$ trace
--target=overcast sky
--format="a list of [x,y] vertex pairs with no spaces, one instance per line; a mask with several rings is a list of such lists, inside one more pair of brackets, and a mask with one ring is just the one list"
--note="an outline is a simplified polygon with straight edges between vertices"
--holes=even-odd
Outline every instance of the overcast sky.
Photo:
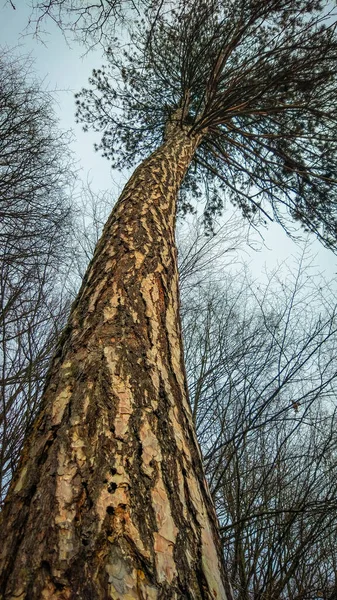
[[[45,24],[44,45],[25,32],[30,12],[25,0],[17,1],[15,11],[6,0],[0,0],[0,45],[13,48],[16,55],[29,55],[34,59],[36,76],[43,81],[43,86],[50,91],[54,90],[57,103],[56,109],[60,118],[60,126],[64,129],[73,129],[75,138],[73,149],[80,168],[83,180],[90,179],[95,190],[111,189],[112,201],[116,199],[121,189],[123,179],[111,175],[109,163],[93,151],[93,143],[100,139],[89,133],[83,133],[80,126],[75,124],[74,113],[75,107],[73,94],[85,85],[93,67],[99,67],[103,60],[98,50],[83,57],[83,48],[74,43],[68,45],[59,30],[50,22]],[[279,225],[273,224],[266,230],[261,230],[266,245],[259,244],[257,235],[251,237],[256,239],[254,246],[262,249],[258,252],[249,251],[250,266],[256,278],[264,271],[264,264],[270,269],[283,262],[291,264],[292,256],[299,253],[300,247],[288,238]],[[337,272],[337,258],[330,252],[324,249],[318,242],[313,240],[312,251],[316,256],[315,263],[319,271],[324,272],[329,281]]]

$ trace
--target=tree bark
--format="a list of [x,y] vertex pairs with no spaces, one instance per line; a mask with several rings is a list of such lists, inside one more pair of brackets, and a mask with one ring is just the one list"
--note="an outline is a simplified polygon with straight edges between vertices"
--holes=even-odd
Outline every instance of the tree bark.
[[13,599],[28,600],[111,599],[116,600],[225,599],[231,596],[224,572],[215,513],[203,472],[201,457],[192,422],[187,396],[180,327],[177,262],[174,233],[177,192],[199,141],[171,123],[164,144],[138,167],[125,188],[107,223],[88,270],[48,376],[42,408],[28,439],[2,513],[1,597],[5,600]]

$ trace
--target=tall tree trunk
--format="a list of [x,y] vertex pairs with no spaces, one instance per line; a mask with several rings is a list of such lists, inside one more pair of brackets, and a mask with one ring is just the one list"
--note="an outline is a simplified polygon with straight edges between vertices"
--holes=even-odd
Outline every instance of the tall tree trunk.
[[2,514],[1,590],[3,599],[37,600],[102,599],[124,600],[225,599],[231,595],[223,571],[216,517],[205,479],[187,397],[179,317],[178,278],[174,230],[177,192],[199,140],[171,123],[164,144],[137,168],[123,192],[105,228],[86,276],[50,372],[44,396],[43,407],[27,441]]

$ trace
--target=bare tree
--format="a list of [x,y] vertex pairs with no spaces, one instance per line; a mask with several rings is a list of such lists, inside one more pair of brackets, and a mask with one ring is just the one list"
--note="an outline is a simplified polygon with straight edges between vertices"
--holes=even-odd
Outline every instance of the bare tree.
[[75,297],[82,281],[88,266],[93,257],[95,249],[103,230],[106,221],[115,202],[109,190],[103,190],[95,191],[92,186],[91,182],[87,181],[81,188],[80,192],[76,198],[74,204],[75,205],[76,217],[73,222],[72,243],[73,243],[72,254],[73,261],[72,264],[73,293]]
[[66,300],[61,292],[61,269],[68,258],[67,248],[70,244],[71,221],[72,215],[69,198],[69,191],[72,184],[71,158],[68,149],[69,138],[57,129],[57,122],[51,107],[51,96],[40,89],[28,76],[32,66],[30,61],[13,57],[3,51],[0,60],[0,247],[1,259],[0,282],[1,394],[0,425],[1,442],[0,457],[0,498],[4,497],[25,436],[37,412],[48,364],[57,339],[65,321]]
[[[30,0],[31,13],[28,25],[28,30],[38,37],[43,37],[44,27],[50,20],[58,26],[67,37],[75,38],[88,48],[92,48],[98,44],[102,46],[113,43],[119,26],[126,26],[131,19],[145,12],[150,15],[154,23],[167,1],[162,0],[158,3],[151,0],[101,0],[94,2],[87,0]],[[10,2],[13,8],[16,8],[14,2]]]
[[10,51],[2,51],[0,63],[1,74],[0,119],[1,134],[0,147],[1,158],[0,163],[1,174],[0,185],[0,215],[1,219],[0,246],[2,253],[11,253],[12,259],[29,264],[30,257],[48,257],[48,261],[57,261],[59,254],[63,253],[64,237],[70,227],[70,203],[67,195],[73,180],[69,148],[69,135],[56,129],[56,119],[52,109],[48,109],[52,101],[50,94],[40,90],[34,82],[26,83],[32,66],[31,61],[11,58]]
[[256,599],[302,599],[329,598],[336,581],[336,552],[331,540],[336,534],[337,457],[336,412],[337,371],[335,363],[337,332],[335,295],[324,280],[316,282],[307,261],[302,256],[296,273],[293,268],[284,276],[272,275],[267,284],[253,284],[247,277],[227,276],[223,285],[199,288],[197,301],[195,295],[186,298],[183,313],[186,363],[193,410],[198,436],[204,455],[206,471],[218,513],[226,562],[236,597],[241,600]]

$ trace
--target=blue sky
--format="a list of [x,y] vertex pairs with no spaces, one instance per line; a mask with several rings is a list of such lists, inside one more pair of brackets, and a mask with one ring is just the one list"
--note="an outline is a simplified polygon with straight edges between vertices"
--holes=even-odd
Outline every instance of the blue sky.
[[[103,59],[98,49],[83,56],[84,49],[75,43],[68,44],[59,30],[50,22],[46,22],[43,43],[27,33],[26,28],[30,13],[30,9],[25,1],[16,2],[16,10],[12,9],[9,3],[2,0],[0,7],[0,45],[13,48],[16,55],[29,55],[34,59],[36,77],[43,81],[43,86],[50,91],[55,91],[56,109],[60,119],[60,124],[63,129],[73,129],[75,138],[73,148],[83,181],[91,180],[95,190],[111,189],[112,203],[118,196],[125,179],[115,174],[111,175],[109,163],[93,151],[93,143],[99,139],[93,134],[83,133],[80,126],[75,123],[74,115],[75,107],[73,94],[85,85],[93,67],[100,67]],[[266,229],[261,231],[265,244],[256,234],[251,236],[255,241],[253,246],[260,249],[259,253],[250,250],[247,254],[254,277],[258,278],[263,273],[265,264],[268,269],[273,269],[280,263],[291,264],[292,256],[300,252],[299,245],[290,240],[279,225],[273,224]],[[316,257],[314,263],[319,271],[324,272],[329,281],[337,272],[337,258],[324,248],[312,237],[312,252]]]

